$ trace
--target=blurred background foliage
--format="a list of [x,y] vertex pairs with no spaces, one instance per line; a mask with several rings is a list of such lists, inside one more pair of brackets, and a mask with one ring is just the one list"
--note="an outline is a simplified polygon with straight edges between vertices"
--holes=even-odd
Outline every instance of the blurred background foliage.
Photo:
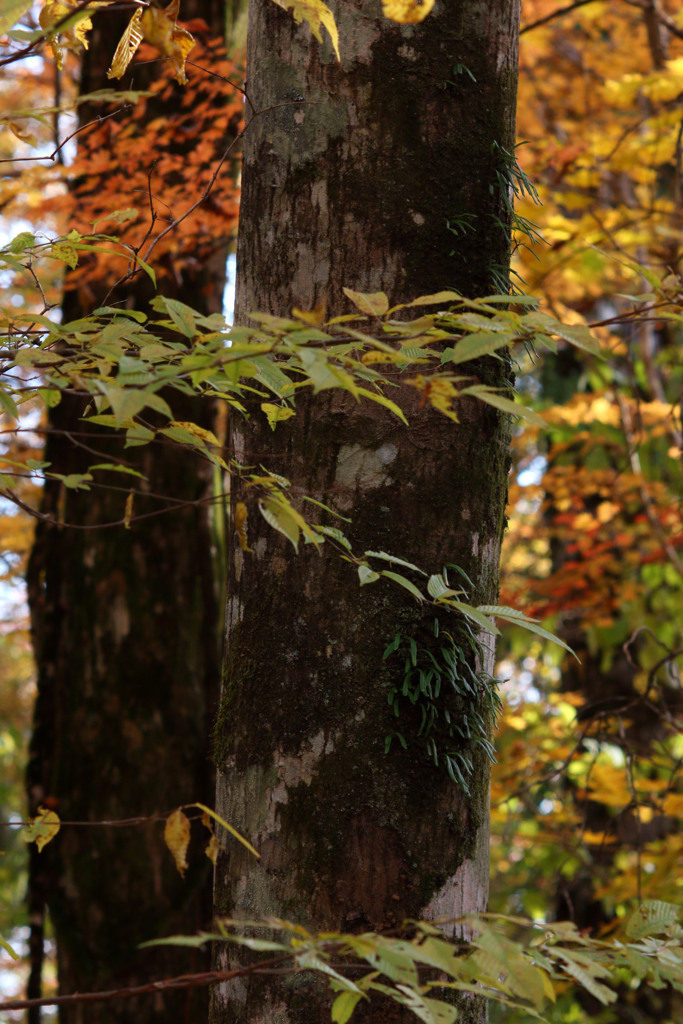
[[[492,909],[540,918],[570,918],[594,934],[610,934],[638,899],[653,895],[680,904],[683,884],[683,747],[680,667],[683,663],[683,533],[681,529],[681,445],[682,324],[656,318],[664,289],[678,287],[683,241],[683,13],[678,2],[619,2],[561,5],[539,0],[523,0],[518,128],[520,163],[537,188],[542,206],[521,197],[516,212],[532,220],[545,240],[530,247],[522,236],[514,257],[523,290],[542,297],[545,308],[568,324],[591,324],[608,357],[602,364],[568,346],[540,364],[531,353],[519,370],[519,383],[549,423],[549,429],[518,432],[503,564],[501,599],[544,621],[575,649],[582,663],[508,632],[500,670],[507,699],[492,793]],[[553,1022],[590,1020],[629,1022],[680,1021],[683,1009],[675,993],[633,990],[626,978],[618,1004],[604,1011],[569,993],[549,1014]],[[622,320],[633,301],[647,315],[637,324]]]

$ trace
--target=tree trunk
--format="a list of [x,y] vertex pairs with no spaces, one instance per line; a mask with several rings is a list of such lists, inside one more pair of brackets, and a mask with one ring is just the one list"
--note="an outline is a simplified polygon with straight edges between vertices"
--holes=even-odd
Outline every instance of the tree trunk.
[[[218,803],[221,814],[245,832],[262,854],[259,863],[234,844],[218,863],[216,901],[218,912],[251,917],[275,913],[327,931],[399,927],[405,917],[450,917],[485,908],[488,888],[488,763],[477,753],[468,797],[414,745],[384,753],[385,737],[395,728],[386,696],[401,677],[402,659],[381,658],[397,631],[434,650],[434,621],[459,636],[457,617],[418,606],[382,582],[359,589],[356,571],[331,551],[304,547],[298,555],[254,510],[249,517],[249,552],[230,545],[227,658],[217,731]],[[392,304],[451,286],[471,296],[490,293],[509,257],[509,220],[501,187],[506,153],[514,152],[518,1],[440,3],[421,25],[404,27],[382,19],[379,2],[332,3],[339,30],[341,61],[269,0],[251,0],[247,91],[258,116],[246,134],[238,257],[238,320],[255,310],[282,315],[326,301],[328,316],[350,312],[342,286],[365,292],[385,290]],[[397,391],[409,428],[381,408],[329,392],[297,399],[297,415],[271,432],[258,410],[233,428],[234,458],[288,477],[296,489],[336,507],[353,525],[342,524],[357,553],[371,548],[408,558],[432,573],[453,562],[472,578],[472,603],[495,600],[509,461],[506,418],[476,402],[461,402],[459,426],[419,402],[408,386]],[[329,997],[308,985],[270,980],[220,986],[214,1001],[214,1022],[290,1021],[305,1024],[329,1020]],[[507,366],[484,360],[466,367],[475,377],[503,386]],[[470,1024],[486,1019],[483,1002],[467,999],[458,1018]],[[488,650],[482,670],[492,671],[492,637],[481,637]],[[250,494],[236,485],[232,499],[250,504]]]
[[[202,956],[170,949],[138,951],[139,942],[206,926],[210,911],[210,865],[198,843],[204,831],[196,824],[188,876],[181,880],[163,841],[163,821],[101,827],[96,822],[162,815],[187,802],[210,802],[213,783],[208,747],[211,717],[218,696],[220,631],[210,509],[213,467],[171,444],[123,450],[122,437],[81,421],[86,401],[71,396],[51,411],[45,457],[59,474],[83,473],[93,464],[119,458],[148,478],[146,484],[117,473],[100,475],[90,491],[70,491],[54,480],[47,483],[29,571],[29,593],[38,677],[38,694],[28,776],[31,811],[45,803],[70,823],[41,854],[32,848],[30,894],[35,941],[35,963],[29,995],[40,995],[41,906],[47,903],[56,942],[60,994],[125,987],[202,967]],[[200,989],[60,1009],[61,1024],[200,1020],[206,1013],[206,993]],[[221,311],[226,255],[225,240],[216,241],[213,261],[197,268],[178,250],[171,276],[159,269],[160,291],[207,313]],[[117,41],[133,9],[98,16],[83,63],[81,88],[84,93],[110,85],[105,76]],[[83,316],[106,299],[112,280],[74,284],[67,276],[63,316],[67,320]],[[215,411],[208,402],[176,395],[168,397],[176,418],[212,427]],[[223,27],[223,5],[207,0],[184,4],[182,17],[202,16],[219,36]],[[115,292],[113,301],[143,309],[150,295],[148,284]],[[179,93],[148,108],[149,117],[178,115]],[[160,64],[135,66],[135,87],[143,88],[160,75]],[[129,486],[136,490],[131,527],[104,528],[103,524],[121,522]],[[160,517],[152,514],[176,501],[180,508]],[[164,153],[149,153],[149,165]]]

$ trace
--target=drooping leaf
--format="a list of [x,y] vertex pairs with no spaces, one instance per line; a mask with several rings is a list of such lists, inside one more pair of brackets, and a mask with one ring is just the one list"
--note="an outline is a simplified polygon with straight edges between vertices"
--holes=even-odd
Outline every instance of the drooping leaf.
[[125,73],[143,38],[142,25],[143,9],[138,7],[132,16],[117,45],[110,68],[107,72],[107,77],[120,79]]
[[92,23],[88,11],[90,4],[83,8],[64,0],[47,0],[39,15],[39,22],[42,28],[46,30],[46,39],[53,53],[58,70],[63,67],[63,47],[77,52],[83,48],[88,49],[87,33],[92,29]]
[[337,59],[340,60],[338,32],[335,20],[331,10],[322,0],[272,0],[279,6],[285,10],[290,10],[297,24],[305,21],[309,26],[312,33],[319,43],[322,43],[322,36],[321,27],[325,28],[330,37]]
[[186,857],[190,841],[190,821],[180,808],[170,814],[166,821],[164,832],[164,840],[173,857],[179,873],[183,878],[189,865]]
[[374,582],[380,578],[380,574],[366,565],[362,564],[358,566],[358,573],[361,586]]
[[383,14],[389,19],[399,23],[412,24],[421,22],[429,15],[434,5],[435,0],[382,0],[382,6]]
[[362,313],[377,317],[383,316],[389,310],[389,304],[387,296],[384,292],[369,293],[363,293],[344,287],[343,289],[344,293]]
[[381,575],[392,580],[401,586],[411,594],[419,603],[423,603],[425,599],[424,596],[416,586],[407,578],[402,575],[389,570],[381,570]]
[[331,1018],[334,1024],[346,1024],[360,999],[363,998],[363,993],[350,991],[346,990],[339,993],[334,1000],[331,1009]]
[[247,534],[248,506],[243,502],[238,502],[235,507],[234,518],[234,527],[237,535],[241,550],[247,552],[253,551],[248,545]]
[[188,31],[177,24],[179,9],[179,0],[171,0],[167,7],[163,9],[152,4],[144,9],[141,25],[145,41],[154,46],[170,62],[176,81],[180,84],[186,84],[188,80],[185,71],[185,62],[195,43],[194,37]]
[[266,415],[270,427],[274,431],[277,423],[288,419],[295,415],[295,410],[287,406],[279,406],[272,403],[261,403],[261,409]]
[[547,424],[543,417],[531,409],[500,394],[498,390],[486,385],[472,385],[461,390],[460,394],[474,396],[486,403],[506,413],[525,419],[538,426],[546,428]]
[[35,842],[39,853],[60,832],[61,822],[57,813],[39,805],[37,816],[29,821],[29,825],[22,829],[21,836],[27,842]]
[[235,838],[257,858],[260,859],[260,855],[252,845],[231,825],[221,816],[217,812],[200,802],[197,802],[191,805],[196,807],[215,820],[230,834]]

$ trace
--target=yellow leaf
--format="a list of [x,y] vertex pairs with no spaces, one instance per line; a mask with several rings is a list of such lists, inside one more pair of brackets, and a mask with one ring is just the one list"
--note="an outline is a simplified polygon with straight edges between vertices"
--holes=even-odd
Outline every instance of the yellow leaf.
[[330,36],[337,59],[340,60],[340,55],[338,41],[338,31],[332,12],[322,0],[273,0],[276,4],[285,10],[291,10],[296,23],[300,24],[303,20],[308,23],[312,33],[318,41],[322,43],[321,25],[325,28]]
[[124,514],[124,525],[125,529],[130,529],[130,523],[133,510],[134,498],[135,492],[131,490],[128,495],[126,500]]
[[368,293],[363,293],[354,291],[344,286],[343,290],[345,294],[361,312],[375,316],[381,316],[385,314],[389,308],[388,298],[384,292]]
[[164,10],[151,5],[144,11],[141,22],[145,41],[156,47],[170,61],[175,77],[179,84],[186,84],[185,61],[195,44],[194,37],[186,30],[176,24],[179,8],[179,0],[173,0]]
[[407,24],[418,23],[425,19],[433,8],[435,0],[382,0],[382,8],[384,16],[396,22]]
[[23,829],[21,834],[23,839],[28,842],[35,842],[39,852],[56,836],[60,829],[60,819],[56,813],[41,806],[38,809],[38,816],[30,821],[29,825]]
[[[58,69],[63,67],[63,57],[62,44],[68,49],[75,51],[88,47],[87,33],[92,29],[92,22],[83,9],[78,10],[77,6],[62,0],[47,0],[39,15],[40,26],[46,30],[46,39],[53,53]],[[57,31],[50,31],[61,22],[64,22]],[[95,6],[91,3],[88,7]]]
[[0,123],[4,124],[16,138],[30,146],[35,147],[37,144],[37,139],[35,135],[15,122],[16,121],[2,120]]
[[292,315],[310,325],[315,327],[323,324],[325,320],[326,310],[326,302],[324,299],[315,306],[313,310],[309,311],[303,311],[296,307],[292,308]]
[[141,25],[143,10],[139,7],[133,15],[118,43],[111,65],[107,73],[107,78],[122,78],[143,38],[143,34],[141,30]]
[[221,445],[215,434],[210,430],[203,428],[191,421],[180,421],[170,420],[168,426],[176,426],[184,429],[194,436],[202,440],[207,444],[220,449]]
[[295,415],[295,411],[288,407],[279,406],[272,403],[261,403],[261,409],[266,414],[269,425],[273,431],[277,423],[290,418]]
[[205,849],[206,856],[210,859],[214,866],[216,867],[219,850],[220,849],[217,837],[212,835]]
[[172,854],[179,873],[183,878],[188,865],[186,856],[190,840],[190,824],[189,820],[182,810],[178,809],[167,818],[164,833],[164,839],[168,848]]
[[253,550],[248,547],[247,534],[247,528],[248,510],[246,504],[242,502],[238,502],[235,507],[234,520],[234,525],[242,551],[249,552]]
[[202,822],[205,816],[210,816],[252,853],[255,857],[260,858],[260,854],[255,849],[246,839],[237,832],[237,830],[215,811],[199,802],[186,806],[193,806],[203,811]]

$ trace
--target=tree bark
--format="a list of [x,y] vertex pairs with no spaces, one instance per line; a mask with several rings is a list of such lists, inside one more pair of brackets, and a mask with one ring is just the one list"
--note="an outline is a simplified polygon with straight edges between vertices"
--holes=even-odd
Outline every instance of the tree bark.
[[[395,928],[407,917],[454,917],[486,907],[488,887],[488,762],[477,753],[469,797],[414,746],[384,753],[385,738],[394,727],[386,697],[402,668],[382,653],[398,631],[433,649],[434,621],[457,634],[457,617],[425,610],[382,582],[359,589],[357,573],[332,551],[305,546],[299,554],[259,516],[248,491],[236,485],[232,500],[247,503],[250,552],[230,545],[227,657],[216,736],[219,811],[250,838],[262,856],[258,863],[236,844],[218,861],[215,902],[218,912],[251,918],[274,913],[326,931]],[[393,304],[451,286],[470,296],[489,294],[509,255],[509,219],[501,185],[503,153],[513,153],[519,6],[516,0],[439,4],[420,26],[400,26],[382,19],[379,2],[331,3],[340,36],[341,63],[270,0],[251,0],[247,91],[258,116],[246,133],[238,256],[237,318],[243,323],[254,310],[282,315],[326,301],[328,316],[351,312],[342,286],[365,292],[384,290]],[[234,458],[288,477],[298,491],[328,503],[353,522],[342,524],[356,551],[383,550],[411,560],[432,573],[453,562],[471,576],[473,603],[495,600],[509,461],[506,418],[476,402],[461,402],[458,426],[420,402],[405,385],[397,392],[410,426],[378,408],[329,391],[297,399],[297,415],[271,433],[257,409],[233,427]],[[329,997],[299,979],[221,985],[214,998],[213,1022],[280,1021],[307,1024],[329,1019]],[[483,360],[466,367],[473,376],[499,386],[506,384],[505,363]],[[482,1001],[466,999],[458,1019],[473,1024],[487,1016]],[[492,670],[492,637],[481,636],[487,650],[483,671]],[[381,1020],[396,1020],[395,1008],[383,1007]]]
[[[214,783],[208,741],[220,674],[220,620],[211,517],[212,467],[170,443],[124,450],[122,437],[81,421],[87,401],[71,395],[51,411],[45,457],[59,474],[84,473],[92,464],[118,458],[147,477],[146,483],[110,472],[88,491],[70,491],[54,480],[46,483],[28,581],[39,688],[27,778],[32,814],[41,803],[55,809],[68,825],[41,854],[32,847],[30,893],[36,952],[30,995],[40,995],[41,906],[47,904],[56,941],[59,993],[126,987],[202,967],[202,955],[169,949],[137,950],[139,942],[205,927],[210,914],[211,870],[200,844],[207,832],[195,823],[188,875],[181,879],[163,842],[163,820],[104,827],[95,823],[164,814],[187,802],[210,802]],[[206,1015],[206,993],[200,989],[60,1009],[61,1024],[199,1020]],[[160,291],[206,313],[221,311],[227,249],[219,238],[213,260],[197,268],[176,253],[183,275],[159,273]],[[104,74],[132,10],[98,15],[83,62],[81,92],[110,86]],[[208,402],[175,394],[168,397],[176,418],[212,428],[215,411]],[[201,16],[218,36],[223,30],[223,4],[209,0],[185,1],[182,17]],[[63,319],[89,315],[84,286],[74,287],[67,276]],[[118,290],[112,299],[143,309],[151,294],[148,283]],[[131,529],[102,527],[121,520],[131,479],[136,492]],[[159,75],[159,63],[134,67],[135,86],[142,89]],[[113,281],[87,282],[93,306],[101,305]],[[148,116],[162,117],[177,111],[178,94],[164,102],[156,100]],[[143,517],[175,502],[180,508],[161,516]],[[81,110],[83,124],[95,115]]]

